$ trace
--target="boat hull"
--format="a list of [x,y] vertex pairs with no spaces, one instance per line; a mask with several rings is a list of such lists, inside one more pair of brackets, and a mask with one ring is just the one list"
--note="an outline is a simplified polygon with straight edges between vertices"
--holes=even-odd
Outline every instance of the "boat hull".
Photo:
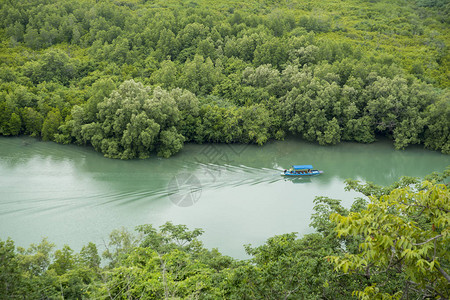
[[323,173],[323,171],[316,170],[312,170],[311,173],[297,173],[286,171],[288,172],[282,173],[281,174],[282,176],[293,177],[306,177],[315,176]]

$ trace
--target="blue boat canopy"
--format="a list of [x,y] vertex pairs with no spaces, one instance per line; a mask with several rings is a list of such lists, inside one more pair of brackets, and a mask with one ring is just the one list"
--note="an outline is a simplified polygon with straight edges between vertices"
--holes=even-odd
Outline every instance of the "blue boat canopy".
[[312,169],[313,169],[313,166],[311,165],[294,165],[292,166],[294,170]]

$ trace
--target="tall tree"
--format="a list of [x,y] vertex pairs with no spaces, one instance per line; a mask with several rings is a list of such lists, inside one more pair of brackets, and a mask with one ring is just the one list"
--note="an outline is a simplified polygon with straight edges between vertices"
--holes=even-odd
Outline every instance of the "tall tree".
[[359,251],[353,254],[347,253],[343,256],[330,256],[337,270],[352,274],[360,274],[369,280],[367,287],[356,294],[361,298],[367,298],[380,297],[386,294],[374,284],[370,284],[371,278],[383,273],[389,278],[400,277],[402,286],[396,287],[392,292],[395,297],[404,296],[408,297],[409,293],[432,298],[448,298],[450,294],[448,287],[450,283],[449,267],[450,223],[449,209],[450,205],[450,193],[446,185],[425,181],[415,189],[408,187],[395,189],[388,194],[380,197],[371,197],[367,208],[361,211],[344,216],[339,214],[332,214],[331,218],[336,224],[336,231],[339,236],[354,236],[359,243]]

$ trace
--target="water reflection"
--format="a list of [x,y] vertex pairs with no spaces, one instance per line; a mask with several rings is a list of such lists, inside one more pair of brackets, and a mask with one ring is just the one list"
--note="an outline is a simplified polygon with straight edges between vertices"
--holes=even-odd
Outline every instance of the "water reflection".
[[291,182],[295,184],[310,183],[312,182],[312,179],[309,177],[294,178],[290,177],[284,177],[284,181]]

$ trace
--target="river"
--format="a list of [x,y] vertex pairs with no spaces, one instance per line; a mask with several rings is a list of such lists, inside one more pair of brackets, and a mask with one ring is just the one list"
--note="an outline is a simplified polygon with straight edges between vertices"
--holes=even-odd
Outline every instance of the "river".
[[[348,208],[358,193],[344,191],[344,179],[351,178],[383,184],[390,184],[401,176],[413,176],[422,177],[434,171],[442,172],[450,163],[450,156],[413,146],[403,151],[395,151],[391,142],[381,141],[371,144],[342,143],[336,146],[325,147],[292,138],[285,141],[275,141],[262,146],[247,145],[187,144],[180,153],[168,159],[155,158],[126,161],[108,159],[88,147],[43,142],[29,137],[0,137],[0,239],[12,238],[19,246],[28,247],[30,243],[37,243],[45,236],[59,248],[68,243],[76,251],[92,240],[102,250],[110,232],[114,229],[124,227],[132,231],[136,225],[145,224],[161,225],[167,221],[205,230],[202,240],[207,248],[217,248],[223,253],[238,258],[245,258],[244,244],[260,245],[272,235],[298,231],[300,235],[314,231],[309,226],[315,196],[327,196],[341,200]],[[291,180],[281,177],[279,172],[293,164],[312,164],[315,168],[325,171],[321,175],[308,179]]]

